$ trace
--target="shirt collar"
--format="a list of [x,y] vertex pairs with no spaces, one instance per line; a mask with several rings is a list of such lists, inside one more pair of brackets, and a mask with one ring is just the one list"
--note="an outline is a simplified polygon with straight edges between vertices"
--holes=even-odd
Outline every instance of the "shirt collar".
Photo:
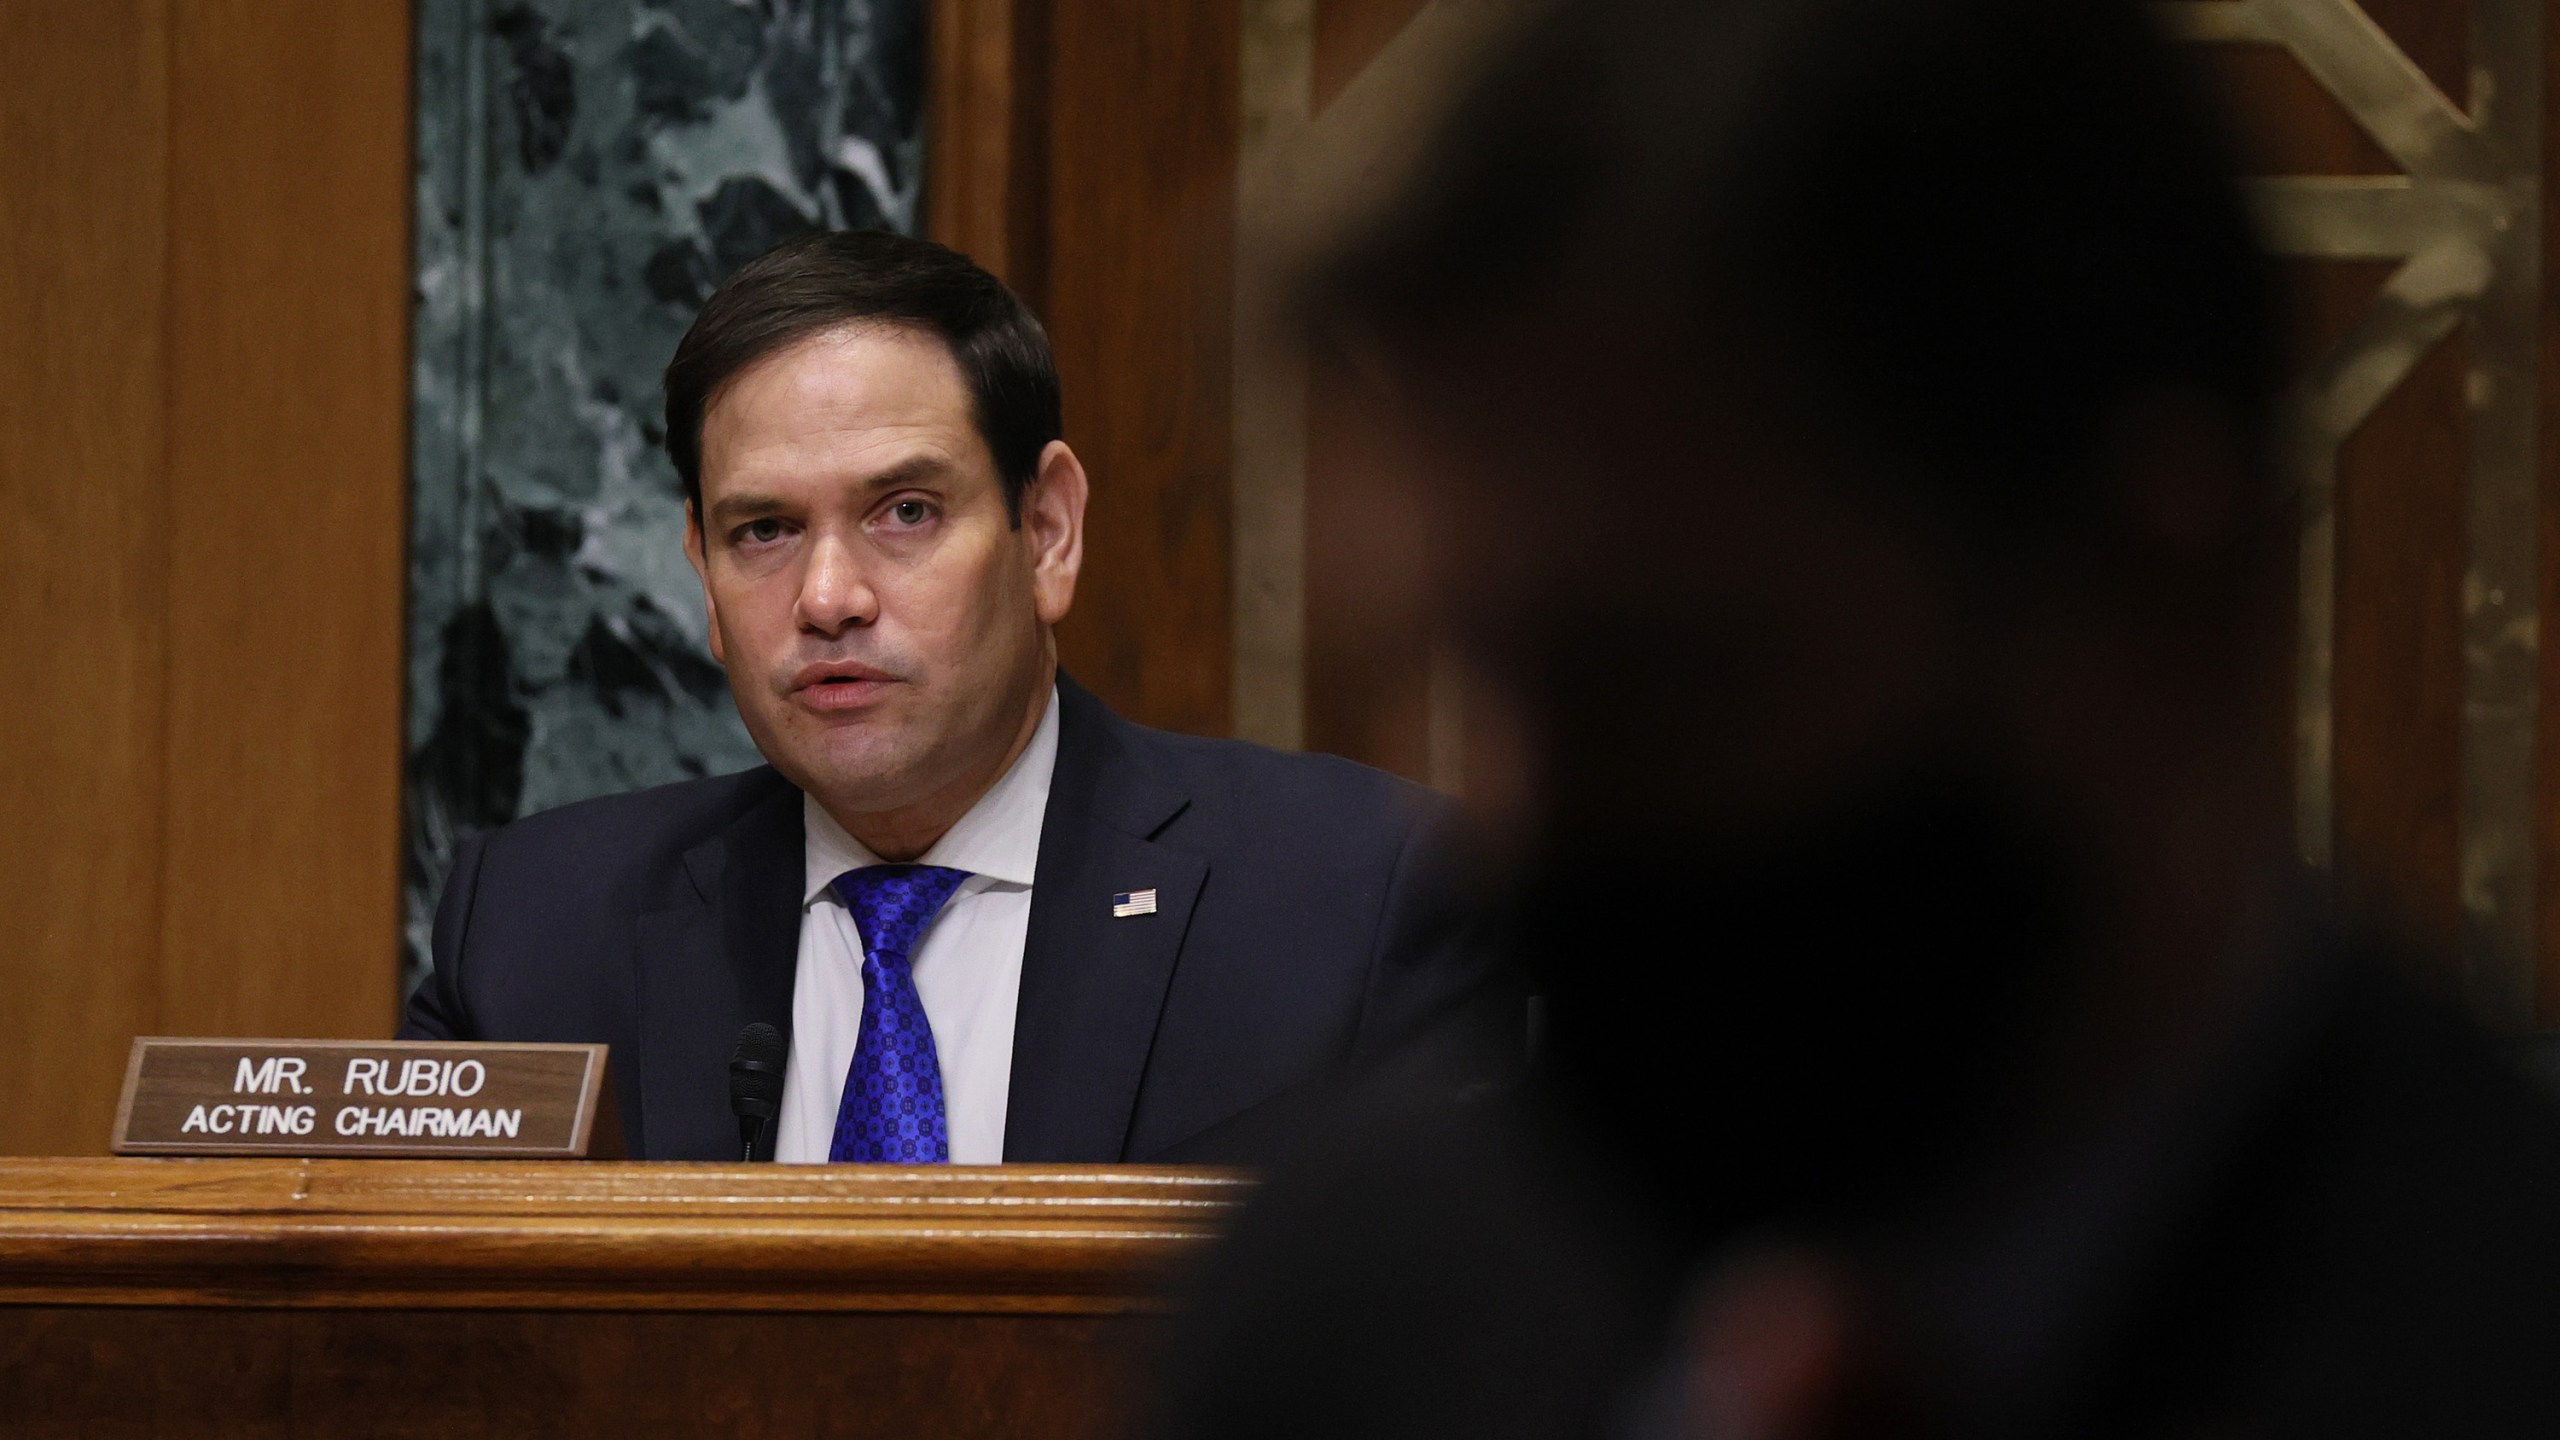
[[[1033,882],[1058,743],[1058,695],[1053,686],[1033,736],[1008,770],[916,863],[961,869],[995,883],[1028,888]],[[804,793],[804,909],[828,894],[831,883],[847,871],[883,863],[878,856],[851,835],[810,796]]]

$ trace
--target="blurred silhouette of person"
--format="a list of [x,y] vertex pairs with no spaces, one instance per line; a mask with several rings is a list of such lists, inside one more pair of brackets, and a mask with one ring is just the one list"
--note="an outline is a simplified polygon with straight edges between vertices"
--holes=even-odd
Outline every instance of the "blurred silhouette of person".
[[1470,666],[1471,800],[1489,825],[1512,946],[1540,977],[1543,1039],[1530,1083],[1456,1107],[1368,1095],[1338,1135],[1281,1168],[1206,1275],[1170,1358],[1162,1432],[1176,1436],[2504,1435],[2560,1431],[2560,1119],[2466,1022],[2403,978],[2399,958],[2335,925],[2290,855],[2285,758],[2294,527],[2276,453],[2276,306],[2216,120],[2142,11],[2118,0],[1591,0],[1544,14],[1481,73],[1404,190],[1315,274],[1307,308],[1321,347],[1353,372],[1373,511],[1414,565],[1379,581],[1380,623],[1432,622]]

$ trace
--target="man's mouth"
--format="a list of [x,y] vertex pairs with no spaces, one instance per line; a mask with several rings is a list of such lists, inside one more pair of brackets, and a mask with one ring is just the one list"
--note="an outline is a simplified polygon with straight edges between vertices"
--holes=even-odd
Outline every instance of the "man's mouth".
[[794,675],[789,692],[793,701],[818,712],[840,712],[863,708],[897,682],[896,678],[875,668],[852,662],[834,662],[809,665]]

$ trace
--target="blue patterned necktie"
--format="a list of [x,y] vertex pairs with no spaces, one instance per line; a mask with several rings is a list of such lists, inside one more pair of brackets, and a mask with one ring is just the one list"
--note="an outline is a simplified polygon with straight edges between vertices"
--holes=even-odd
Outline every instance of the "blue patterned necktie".
[[831,1161],[942,1163],[949,1159],[943,1082],[931,1028],[912,976],[911,956],[921,936],[970,872],[936,866],[878,865],[849,871],[831,884],[855,921],[866,952],[862,970],[864,997],[856,1048],[847,1075],[829,1156]]

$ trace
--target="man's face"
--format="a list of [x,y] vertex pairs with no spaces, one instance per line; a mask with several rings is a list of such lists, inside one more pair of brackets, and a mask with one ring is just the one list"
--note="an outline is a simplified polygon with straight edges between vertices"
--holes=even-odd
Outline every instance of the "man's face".
[[940,338],[909,327],[864,324],[821,333],[759,361],[714,394],[702,428],[701,511],[688,522],[687,550],[705,585],[712,652],[725,665],[743,722],[767,759],[859,834],[859,818],[937,811],[944,825],[996,779],[1027,734],[1055,671],[1049,628],[1070,605],[1081,546],[1082,476],[1063,445],[1052,444],[1016,527],[957,364]]

